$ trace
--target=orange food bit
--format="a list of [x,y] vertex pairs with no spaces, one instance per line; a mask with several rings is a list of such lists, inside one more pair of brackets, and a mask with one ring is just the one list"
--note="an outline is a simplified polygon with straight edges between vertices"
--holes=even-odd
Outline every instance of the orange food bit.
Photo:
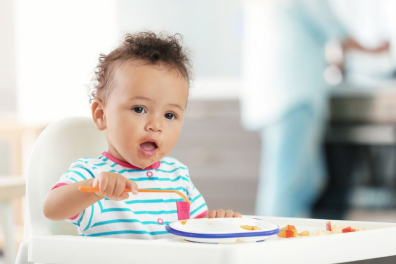
[[295,226],[293,225],[288,225],[284,227],[283,226],[282,230],[296,230]]
[[257,226],[242,225],[240,227],[247,230],[260,230],[262,229]]
[[182,220],[180,221],[182,225],[185,225],[187,221],[188,220]]
[[286,236],[286,238],[294,237],[294,236],[295,232],[294,234],[293,230],[285,230]]
[[288,226],[283,227],[281,231],[278,235],[280,237],[288,238],[291,237],[297,237],[298,233],[295,227],[296,226],[290,225],[286,225]]
[[286,237],[286,230],[282,230],[281,232],[277,234],[279,237],[287,238]]
[[353,232],[357,231],[356,230],[351,228],[351,226],[349,226],[347,227],[343,229],[342,228],[342,233]]
[[310,232],[308,231],[304,231],[300,233],[299,232],[299,236],[310,236]]
[[247,230],[253,230],[253,226],[245,225],[241,225],[240,227]]

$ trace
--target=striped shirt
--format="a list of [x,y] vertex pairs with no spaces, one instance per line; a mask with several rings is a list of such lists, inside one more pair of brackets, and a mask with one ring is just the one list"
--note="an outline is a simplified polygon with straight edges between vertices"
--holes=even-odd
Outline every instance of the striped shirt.
[[113,172],[118,173],[137,183],[140,189],[177,190],[184,194],[191,201],[191,205],[176,193],[141,193],[134,195],[130,193],[128,199],[121,201],[115,201],[105,198],[91,205],[77,215],[66,220],[77,226],[79,234],[83,236],[101,236],[122,238],[149,239],[165,238],[171,236],[165,229],[165,225],[174,221],[193,218],[206,217],[208,209],[204,199],[191,181],[187,167],[174,158],[165,157],[148,168],[140,169],[128,163],[118,160],[109,153],[104,152],[97,158],[82,158],[72,163],[68,171],[63,174],[59,182],[55,184],[53,188],[96,177],[102,172]]

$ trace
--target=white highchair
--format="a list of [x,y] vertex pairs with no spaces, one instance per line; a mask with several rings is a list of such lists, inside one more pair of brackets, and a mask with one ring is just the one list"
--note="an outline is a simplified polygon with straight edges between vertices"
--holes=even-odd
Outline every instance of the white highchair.
[[224,249],[209,247],[212,245],[198,245],[194,243],[181,242],[176,239],[144,240],[92,237],[79,237],[75,226],[65,221],[51,221],[44,216],[42,208],[44,198],[53,185],[68,168],[72,162],[81,157],[94,157],[107,149],[107,144],[103,133],[98,131],[94,126],[92,119],[87,117],[74,117],[60,120],[49,125],[42,133],[35,144],[30,158],[26,182],[26,213],[24,239],[19,248],[16,263],[20,264],[35,263],[69,263],[100,264],[107,263],[111,264],[118,263],[179,263],[187,261],[191,263],[201,263],[211,259],[218,263],[230,263],[227,258],[231,255],[232,249]]
[[42,250],[49,255],[57,245],[52,243],[46,248],[36,248],[32,240],[37,237],[56,238],[60,235],[69,235],[76,236],[77,232],[76,227],[64,221],[52,221],[46,218],[43,213],[42,206],[44,199],[46,195],[53,185],[68,168],[72,162],[81,157],[90,156],[98,156],[98,154],[107,149],[107,145],[104,135],[95,128],[92,119],[84,117],[78,117],[74,118],[68,118],[57,121],[48,126],[42,133],[35,144],[30,157],[26,183],[26,214],[24,234],[24,240],[21,244],[18,252],[16,264],[26,263],[36,254],[34,253]]

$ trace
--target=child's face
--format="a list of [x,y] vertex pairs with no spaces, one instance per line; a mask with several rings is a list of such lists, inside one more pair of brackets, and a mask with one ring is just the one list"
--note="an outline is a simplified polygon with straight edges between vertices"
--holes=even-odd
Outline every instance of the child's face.
[[[118,68],[113,89],[103,110],[103,120],[110,153],[117,158],[128,162],[133,165],[142,168],[149,166],[168,154],[175,146],[182,128],[183,120],[188,97],[189,88],[188,81],[177,71],[145,65],[136,66],[130,63],[126,63]],[[96,112],[93,108],[94,120]]]

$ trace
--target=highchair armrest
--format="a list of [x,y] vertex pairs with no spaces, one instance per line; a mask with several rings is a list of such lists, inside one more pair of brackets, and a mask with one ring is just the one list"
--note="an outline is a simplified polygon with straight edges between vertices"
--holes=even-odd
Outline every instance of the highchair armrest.
[[18,264],[28,264],[32,263],[28,261],[28,249],[29,241],[27,240],[25,240],[21,242],[18,249],[18,253],[17,254],[15,263]]
[[225,245],[202,244],[186,242],[178,238],[151,240],[121,239],[58,235],[59,236],[48,236],[32,237],[29,242],[29,261],[36,263],[52,263],[95,264],[99,263],[103,264],[126,263],[156,264],[160,263],[164,264],[185,263],[209,263],[229,264],[238,263],[235,255],[237,252],[232,247]]

